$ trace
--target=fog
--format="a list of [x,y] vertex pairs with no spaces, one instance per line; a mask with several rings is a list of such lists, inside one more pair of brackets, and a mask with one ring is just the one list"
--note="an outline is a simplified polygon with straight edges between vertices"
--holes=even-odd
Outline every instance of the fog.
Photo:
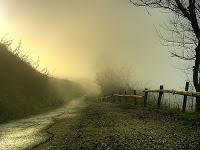
[[0,36],[2,37],[7,34],[7,39],[14,39],[14,46],[18,41],[22,40],[22,50],[26,53],[33,59],[37,59],[39,55],[41,67],[47,67],[51,74],[57,77],[66,78],[81,81],[88,80],[95,81],[95,74],[107,67],[116,68],[124,67],[130,69],[133,75],[133,80],[138,81],[145,86],[159,87],[162,83],[165,87],[176,88],[184,87],[185,76],[181,70],[176,69],[178,61],[169,57],[168,48],[161,45],[160,40],[155,28],[159,29],[159,25],[167,22],[167,17],[158,10],[152,10],[150,16],[144,8],[136,8],[131,5],[128,0],[39,0],[0,0]]

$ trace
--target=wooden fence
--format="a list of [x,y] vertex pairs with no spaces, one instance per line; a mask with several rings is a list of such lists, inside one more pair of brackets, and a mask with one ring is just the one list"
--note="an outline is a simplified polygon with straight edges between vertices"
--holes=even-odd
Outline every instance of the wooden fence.
[[158,93],[157,106],[159,108],[161,107],[161,103],[162,97],[164,93],[169,93],[179,95],[183,95],[182,112],[185,112],[186,110],[187,98],[188,96],[195,97],[200,97],[200,92],[188,91],[189,86],[189,82],[186,82],[185,89],[186,90],[179,91],[181,90],[168,89],[164,89],[163,85],[160,85],[160,89],[158,90],[150,90],[146,88],[145,89],[145,90],[141,92],[145,93],[143,95],[139,95],[135,94],[138,92],[136,90],[132,91],[135,93],[131,94],[127,94],[126,95],[127,91],[124,92],[124,94],[117,94],[113,93],[112,95],[101,97],[100,100],[114,99],[116,97],[132,97],[134,100],[135,104],[137,103],[136,100],[137,99],[143,99],[144,105],[144,107],[146,107],[148,102],[148,94],[151,93]]

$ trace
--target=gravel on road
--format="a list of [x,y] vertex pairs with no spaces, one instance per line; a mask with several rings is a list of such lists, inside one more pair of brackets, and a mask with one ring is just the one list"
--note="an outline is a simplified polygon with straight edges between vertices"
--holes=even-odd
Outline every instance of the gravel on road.
[[175,116],[171,114],[155,111],[151,109],[135,106],[132,104],[121,104],[101,102],[91,101],[86,101],[87,106],[77,113],[76,117],[70,118],[65,118],[58,121],[47,131],[54,134],[54,138],[47,142],[35,147],[35,149],[64,150],[62,149],[73,150],[77,150],[81,149],[90,150],[123,150],[134,149],[149,150],[154,149],[169,150],[200,149],[200,127],[199,123],[192,123],[179,119]]

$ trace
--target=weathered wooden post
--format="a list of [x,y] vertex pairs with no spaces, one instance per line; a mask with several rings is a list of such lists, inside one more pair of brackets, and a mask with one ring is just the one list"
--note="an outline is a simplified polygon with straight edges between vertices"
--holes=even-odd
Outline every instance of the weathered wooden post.
[[103,99],[103,101],[106,102],[106,98],[104,94]]
[[[186,111],[187,97],[185,94],[183,100],[182,112],[185,112]],[[189,82],[186,82],[185,89],[185,91],[188,91],[189,87]]]
[[116,92],[114,92],[113,98],[114,96],[114,101],[117,102],[117,100],[118,100],[116,95],[114,95],[118,93]]
[[127,94],[127,92],[126,89],[124,93],[125,97],[124,96],[125,101],[124,99],[125,103],[127,103],[128,99],[127,101],[128,97],[126,96]]
[[[161,101],[163,93],[164,92],[160,91],[159,93],[157,107],[161,108],[160,107],[161,105]],[[164,90],[162,89],[164,88],[163,85],[160,85],[160,90]]]
[[118,95],[119,103],[121,103],[121,99],[122,99],[120,95],[121,95],[121,91],[119,91],[119,97]]
[[115,97],[117,103],[119,103],[119,99],[117,95],[117,91]]
[[[137,100],[138,99],[134,98],[134,104],[137,105]],[[136,95],[137,94],[135,89],[134,91],[134,95]]]
[[117,96],[115,95],[116,93],[117,92],[113,92],[113,101],[116,102],[117,102]]
[[112,90],[111,98],[111,102],[114,102],[114,92]]
[[112,102],[115,102],[115,98],[114,93],[116,92],[112,91]]
[[147,90],[149,89],[145,88],[144,101],[144,107],[148,106],[147,105],[148,92]]

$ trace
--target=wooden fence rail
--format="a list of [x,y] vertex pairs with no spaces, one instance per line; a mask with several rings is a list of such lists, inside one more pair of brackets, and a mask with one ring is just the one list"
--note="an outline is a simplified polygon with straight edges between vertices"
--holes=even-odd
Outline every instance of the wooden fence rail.
[[186,111],[187,97],[187,96],[196,97],[200,97],[200,92],[188,91],[189,86],[189,82],[186,82],[185,89],[185,91],[181,90],[180,92],[180,90],[168,89],[164,89],[163,85],[160,85],[160,89],[158,90],[148,90],[146,87],[144,91],[143,90],[144,95],[137,95],[136,92],[137,94],[136,90],[132,91],[134,92],[133,96],[132,94],[127,94],[127,91],[123,92],[126,94],[121,94],[121,91],[117,94],[112,93],[112,95],[102,97],[99,99],[105,99],[103,100],[111,98],[116,97],[122,98],[123,97],[127,98],[130,97],[134,99],[134,103],[137,104],[136,99],[143,99],[144,101],[144,107],[146,107],[148,102],[148,93],[159,93],[158,97],[157,106],[157,107],[161,107],[162,97],[164,94],[165,93],[169,93],[178,95],[182,95],[184,96],[183,99],[182,112],[184,112]]
[[162,89],[164,90],[149,90],[145,91],[144,89],[144,92],[152,92],[156,93],[161,92],[166,93],[170,93],[178,95],[188,96],[195,97],[200,97],[200,92],[186,91],[180,91],[172,89],[164,89],[166,90]]
[[136,95],[125,95],[115,94],[112,96],[125,97],[130,97],[138,99],[143,99],[144,96]]

